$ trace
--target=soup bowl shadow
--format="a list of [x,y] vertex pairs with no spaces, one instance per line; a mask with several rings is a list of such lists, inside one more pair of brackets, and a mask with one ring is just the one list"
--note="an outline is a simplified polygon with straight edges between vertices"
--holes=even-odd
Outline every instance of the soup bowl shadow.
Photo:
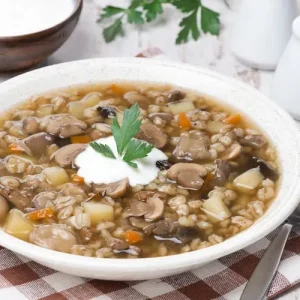
[[22,70],[28,68],[37,64],[44,60],[62,46],[67,40],[73,31],[77,24],[82,10],[83,0],[74,0],[74,9],[71,15],[66,19],[54,26],[41,31],[24,35],[7,37],[0,37],[0,72],[6,72]]
[[128,81],[145,82],[156,84],[168,84],[192,90],[210,97],[222,105],[230,107],[239,112],[259,128],[276,149],[280,166],[281,178],[277,195],[264,215],[249,228],[223,242],[207,248],[186,253],[162,257],[131,259],[100,258],[79,256],[50,250],[25,242],[7,234],[0,228],[0,245],[29,258],[41,264],[59,271],[79,276],[109,280],[143,280],[167,276],[191,270],[251,245],[268,234],[282,223],[293,211],[300,201],[300,132],[294,120],[279,106],[257,90],[239,81],[202,68],[170,62],[157,61],[140,58],[107,58],[105,59],[92,59],[55,65],[23,74],[0,84],[0,111],[5,111],[32,96],[67,87],[105,82],[112,82],[116,83]]

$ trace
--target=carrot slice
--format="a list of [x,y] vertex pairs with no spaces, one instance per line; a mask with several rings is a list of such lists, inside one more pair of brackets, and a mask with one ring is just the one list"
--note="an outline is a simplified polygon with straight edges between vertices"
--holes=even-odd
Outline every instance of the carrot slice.
[[224,123],[232,125],[239,123],[241,120],[241,118],[240,114],[234,114],[236,115],[232,115],[225,119],[224,118]]
[[191,123],[189,119],[186,115],[185,113],[179,113],[178,122],[181,128],[185,130],[189,130],[191,127]]
[[124,235],[126,241],[130,244],[135,244],[143,240],[143,238],[141,234],[135,231],[129,230],[130,231],[126,231]]
[[23,148],[16,144],[13,143],[9,145],[8,148],[8,152],[12,154],[18,154],[23,153],[25,152]]
[[79,136],[72,136],[71,139],[71,143],[74,144],[85,144],[91,142],[91,138],[87,135],[81,135]]
[[84,184],[85,183],[84,178],[76,174],[74,174],[73,176],[72,174],[71,180],[73,183],[82,184]]
[[27,218],[34,221],[37,220],[42,220],[46,218],[50,218],[54,216],[54,212],[52,208],[48,207],[48,208],[38,210],[27,214]]
[[122,89],[122,88],[115,84],[114,83],[111,87],[112,91],[113,91],[114,95],[119,96],[123,94],[124,92]]

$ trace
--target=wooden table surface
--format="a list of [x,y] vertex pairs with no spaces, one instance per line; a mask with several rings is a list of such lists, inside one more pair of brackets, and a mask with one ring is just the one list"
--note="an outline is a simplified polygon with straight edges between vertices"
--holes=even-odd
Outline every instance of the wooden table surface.
[[[219,37],[208,35],[203,35],[197,42],[193,41],[187,44],[178,46],[175,45],[175,40],[178,30],[178,24],[181,18],[179,13],[170,7],[166,8],[165,14],[156,21],[150,25],[145,25],[137,27],[130,25],[126,26],[125,36],[109,44],[105,43],[102,36],[102,26],[96,23],[100,8],[108,4],[121,6],[129,4],[130,0],[84,0],[84,9],[78,26],[66,44],[54,54],[45,62],[41,65],[48,65],[82,59],[100,57],[116,57],[120,56],[125,57],[131,57],[144,50],[150,47],[158,47],[168,55],[171,59],[182,62],[200,66],[212,69],[232,77],[237,78],[253,86],[269,96],[274,72],[264,72],[251,69],[244,66],[235,60],[230,51],[230,40],[232,29],[235,23],[239,1],[235,0],[228,0],[232,5],[231,9],[227,8],[222,0],[207,0],[203,2],[221,13],[222,30]],[[281,300],[293,300],[300,299],[300,287],[299,287],[280,297]],[[0,82],[8,79],[13,76],[17,75],[17,73],[12,74],[0,74]]]

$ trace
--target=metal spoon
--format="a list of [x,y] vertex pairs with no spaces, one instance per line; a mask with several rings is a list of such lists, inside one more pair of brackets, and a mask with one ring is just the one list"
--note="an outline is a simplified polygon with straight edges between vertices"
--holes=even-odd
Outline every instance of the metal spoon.
[[275,238],[271,243],[263,255],[246,286],[240,299],[241,300],[262,300],[267,292],[269,288],[275,274],[278,268],[283,251],[288,237],[293,227],[293,226],[300,225],[300,204],[298,206],[282,227]]

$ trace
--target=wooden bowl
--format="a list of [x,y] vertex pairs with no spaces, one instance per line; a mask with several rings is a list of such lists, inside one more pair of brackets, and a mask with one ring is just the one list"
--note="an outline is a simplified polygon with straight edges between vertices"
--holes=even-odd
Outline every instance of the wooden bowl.
[[24,35],[8,37],[0,37],[0,72],[16,71],[30,67],[44,60],[64,44],[73,31],[78,22],[81,12],[83,4],[83,0],[74,0],[75,2],[73,13],[65,20],[58,24],[50,28],[34,33]]

